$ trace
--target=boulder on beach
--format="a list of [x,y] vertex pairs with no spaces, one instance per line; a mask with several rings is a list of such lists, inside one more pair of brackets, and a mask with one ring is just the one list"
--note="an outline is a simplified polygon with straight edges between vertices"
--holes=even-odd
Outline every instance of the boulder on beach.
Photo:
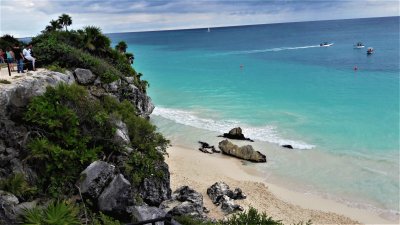
[[252,142],[254,141],[249,138],[246,138],[242,132],[242,129],[239,127],[231,129],[228,133],[224,133],[222,136],[219,137],[223,137],[231,139],[243,140],[247,140]]
[[220,203],[221,198],[225,195],[233,199],[244,199],[247,197],[246,196],[242,191],[240,188],[236,188],[234,191],[230,190],[229,186],[226,183],[222,182],[217,182],[215,183],[207,189],[207,194],[210,198],[214,204],[219,205]]
[[227,140],[224,140],[219,143],[219,147],[223,153],[229,155],[234,156],[238,158],[254,162],[266,162],[266,156],[259,152],[260,151],[255,151],[251,145],[247,145],[240,147],[232,143]]
[[230,190],[228,185],[226,183],[222,182],[217,182],[207,189],[207,194],[215,205],[221,205],[221,209],[224,213],[229,214],[235,212],[236,210],[243,211],[243,207],[237,204],[235,204],[234,199],[245,199],[246,195],[243,194],[241,189],[236,187],[235,191]]
[[212,154],[215,153],[220,153],[220,151],[215,149],[215,147],[214,146],[210,146],[207,142],[198,141],[199,144],[201,144],[201,147],[199,149],[201,152],[206,153]]
[[182,186],[175,191],[172,195],[171,199],[165,201],[161,203],[160,208],[167,212],[168,214],[173,216],[188,215],[193,216],[197,218],[205,218],[204,212],[206,211],[203,205],[203,196],[199,193],[193,189],[187,186]]

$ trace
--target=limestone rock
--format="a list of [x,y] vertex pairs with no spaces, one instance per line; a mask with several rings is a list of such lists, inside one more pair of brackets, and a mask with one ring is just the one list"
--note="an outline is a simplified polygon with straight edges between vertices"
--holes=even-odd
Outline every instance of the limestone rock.
[[242,207],[239,205],[234,203],[233,199],[232,199],[225,195],[223,195],[220,201],[221,203],[221,209],[224,213],[229,214],[234,212],[238,210],[239,211],[243,211],[243,207]]
[[244,199],[247,197],[246,196],[242,191],[240,188],[236,188],[234,191],[230,190],[229,186],[226,183],[222,182],[217,182],[215,183],[207,189],[207,194],[210,198],[214,204],[219,205],[222,197],[225,195],[233,199]]
[[16,222],[17,216],[15,212],[15,207],[19,202],[17,197],[10,193],[0,190],[0,224],[16,224]]
[[226,183],[222,182],[217,182],[207,189],[207,195],[209,196],[213,203],[219,205],[221,199],[223,195],[232,196],[233,196],[233,192],[229,189],[229,187]]
[[103,161],[95,161],[88,166],[83,172],[81,172],[79,184],[80,189],[83,195],[88,196],[93,199],[97,199],[105,187],[109,182],[112,178],[115,170],[114,166]]
[[125,145],[129,145],[131,143],[130,141],[128,129],[126,124],[120,120],[116,120],[118,121],[114,121],[114,125],[115,125],[117,129],[114,136],[114,142],[117,144]]
[[[167,216],[166,215],[166,212],[161,209],[154,207],[144,205],[142,206],[134,206],[131,213],[136,219],[139,222],[146,220],[154,219]],[[154,224],[159,225],[164,225],[164,223],[162,222],[157,222]]]
[[90,70],[86,69],[77,68],[74,72],[76,77],[76,81],[80,84],[85,85],[93,84],[93,83],[96,79],[96,75],[93,74]]
[[122,174],[118,174],[120,175],[115,176],[109,185],[107,186],[98,199],[98,206],[99,210],[114,215],[121,218],[125,218],[129,217],[129,212],[127,211],[128,207],[133,205],[133,198],[131,190],[131,185],[128,180],[126,180]]
[[219,137],[223,137],[231,139],[243,140],[247,140],[252,142],[254,141],[249,138],[246,138],[242,132],[242,129],[239,127],[231,129],[228,133],[224,133],[222,136]]
[[251,145],[248,145],[240,147],[237,146],[227,140],[224,140],[219,143],[219,147],[222,151],[225,154],[237,157],[238,158],[254,162],[266,162],[266,156],[259,152],[260,151],[255,151]]
[[210,146],[207,142],[198,141],[200,145],[202,146],[198,149],[204,153],[208,153],[211,154],[216,153],[220,153],[220,151],[215,149],[215,147],[214,146]]
[[160,208],[164,209],[167,213],[174,216],[185,215],[189,215],[200,218],[204,218],[203,196],[199,193],[187,186],[182,186],[176,190],[173,194],[171,199],[161,203]]
[[155,167],[157,171],[159,171],[162,175],[162,177],[154,176],[148,177],[144,179],[139,188],[139,192],[141,195],[144,202],[151,206],[158,206],[165,200],[171,198],[170,179],[170,174],[168,169],[168,165],[164,162],[159,162]]

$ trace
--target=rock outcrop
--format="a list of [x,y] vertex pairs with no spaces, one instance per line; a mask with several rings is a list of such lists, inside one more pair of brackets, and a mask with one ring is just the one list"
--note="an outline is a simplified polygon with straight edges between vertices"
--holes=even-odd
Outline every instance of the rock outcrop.
[[93,84],[94,81],[96,80],[97,76],[93,74],[90,70],[86,69],[77,68],[74,72],[76,77],[76,81],[80,84],[84,85],[88,85]]
[[172,195],[171,199],[165,201],[161,203],[160,208],[162,209],[172,216],[187,215],[193,216],[199,218],[206,218],[204,213],[205,209],[203,206],[203,196],[199,193],[187,186],[182,186],[175,191]]
[[18,204],[19,202],[18,198],[10,193],[5,192],[0,190],[0,224],[14,224],[16,221],[17,216],[15,212],[15,208]]
[[221,205],[221,209],[224,213],[229,214],[235,212],[236,210],[243,211],[243,207],[237,204],[235,204],[233,200],[240,199],[245,199],[246,195],[243,194],[241,189],[236,187],[235,191],[230,190],[229,186],[226,183],[222,182],[217,182],[207,189],[207,194],[215,205]]
[[133,197],[131,189],[131,185],[129,181],[125,179],[123,175],[119,174],[120,175],[115,176],[108,186],[104,190],[101,194],[98,199],[98,208],[102,211],[123,218],[129,218],[130,213],[127,209],[131,206],[133,206]]
[[282,145],[282,147],[290,149],[293,149],[293,146],[291,145]]
[[160,173],[161,177],[153,175],[144,179],[139,188],[139,192],[144,202],[151,206],[159,206],[163,201],[171,198],[170,179],[170,175],[169,171],[168,166],[165,162],[161,162],[157,164],[159,165],[155,165],[155,169]]
[[115,170],[115,166],[112,165],[103,161],[96,161],[92,163],[81,173],[80,178],[79,186],[82,194],[93,199],[97,199],[100,195],[103,190],[113,177]]
[[220,153],[220,151],[215,149],[215,147],[213,146],[211,146],[206,142],[199,141],[199,144],[201,144],[201,147],[199,149],[201,152],[211,154],[216,153]]
[[230,188],[226,183],[222,182],[217,182],[215,183],[207,189],[207,195],[209,196],[213,203],[218,205],[220,203],[220,199],[225,195],[232,199],[244,199],[247,197],[246,196],[242,191],[240,188],[236,188],[234,191],[230,190]]
[[266,156],[259,152],[260,151],[255,151],[251,145],[247,145],[240,147],[236,145],[235,145],[227,140],[224,140],[219,143],[219,148],[221,149],[222,153],[236,157],[242,159],[254,162],[266,162]]
[[[166,216],[166,212],[161,209],[154,207],[144,205],[142,206],[134,206],[131,213],[134,218],[139,222],[147,220],[155,219],[157,218],[164,217]],[[154,224],[159,225],[164,225],[164,222],[157,222]]]
[[253,140],[249,138],[246,138],[242,132],[242,129],[239,127],[231,129],[228,133],[225,133],[219,137],[225,137],[225,138],[241,140],[245,140],[253,142]]
[[[29,102],[35,97],[43,94],[49,86],[54,87],[61,83],[70,84],[77,82],[84,85],[93,98],[101,98],[107,95],[120,101],[129,100],[136,108],[135,113],[143,117],[148,117],[154,108],[149,96],[134,85],[134,77],[125,77],[108,84],[101,82],[97,75],[88,70],[82,69],[77,69],[73,72],[68,71],[61,73],[40,69],[35,72],[29,72],[21,76],[11,79],[11,84],[0,84],[0,180],[7,178],[14,173],[22,173],[31,184],[36,182],[38,175],[26,163],[22,163],[22,159],[26,158],[29,153],[26,146],[32,136],[27,125],[21,123],[23,115]],[[163,162],[159,164],[157,170],[162,172],[162,177],[152,176],[145,178],[143,182],[133,187],[130,183],[122,174],[118,174],[119,170],[111,164],[97,160],[82,172],[81,177],[77,177],[79,187],[85,198],[91,198],[100,210],[124,218],[130,218],[130,213],[126,209],[133,207],[135,196],[143,197],[144,201],[157,207],[163,201],[170,198],[171,194],[168,166]],[[24,203],[12,202],[13,198],[0,191],[0,224],[14,224],[15,217],[10,213],[32,203]],[[117,119],[114,124],[116,131],[113,141],[120,147],[131,146],[126,124]],[[130,148],[128,152],[128,154],[135,149]]]

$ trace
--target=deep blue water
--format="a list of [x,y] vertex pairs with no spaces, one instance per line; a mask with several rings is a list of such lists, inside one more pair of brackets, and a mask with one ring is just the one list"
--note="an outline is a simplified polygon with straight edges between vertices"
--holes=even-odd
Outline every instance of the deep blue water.
[[[218,28],[187,30],[110,34],[113,43],[123,40],[129,44],[128,50],[135,53],[135,69],[144,74],[143,78],[150,82],[149,93],[157,107],[154,113],[154,120],[167,137],[185,142],[192,139],[187,129],[197,129],[214,134],[228,131],[232,126],[242,126],[246,135],[270,146],[281,144],[290,144],[305,151],[294,165],[280,165],[294,156],[266,150],[277,163],[264,168],[277,176],[310,184],[318,190],[370,200],[381,208],[398,210],[399,196],[399,17],[379,18],[309,22]],[[339,169],[325,168],[319,163],[310,163],[318,154],[325,154],[323,158]],[[354,49],[353,45],[359,41],[375,49],[375,54],[368,56],[365,49]],[[318,47],[324,41],[335,43],[330,47]],[[178,126],[174,131],[169,128]]]

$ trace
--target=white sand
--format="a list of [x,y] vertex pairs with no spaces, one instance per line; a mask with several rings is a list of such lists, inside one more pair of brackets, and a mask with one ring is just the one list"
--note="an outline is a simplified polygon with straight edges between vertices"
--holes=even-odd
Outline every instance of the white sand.
[[188,185],[203,194],[205,207],[210,210],[209,217],[219,219],[223,218],[224,216],[220,209],[213,205],[206,193],[207,188],[218,181],[223,181],[229,185],[231,189],[240,187],[247,196],[247,199],[235,201],[247,209],[250,205],[264,212],[276,219],[280,219],[286,224],[298,223],[299,221],[307,222],[310,218],[313,224],[356,224],[360,223],[371,224],[399,224],[392,221],[388,221],[369,211],[356,208],[352,208],[343,204],[317,196],[291,191],[285,188],[271,184],[267,184],[255,169],[242,165],[241,160],[220,154],[206,154],[194,149],[189,149],[178,146],[173,146],[168,149],[169,157],[165,158],[170,168],[171,176],[171,188],[174,190],[183,185]]

